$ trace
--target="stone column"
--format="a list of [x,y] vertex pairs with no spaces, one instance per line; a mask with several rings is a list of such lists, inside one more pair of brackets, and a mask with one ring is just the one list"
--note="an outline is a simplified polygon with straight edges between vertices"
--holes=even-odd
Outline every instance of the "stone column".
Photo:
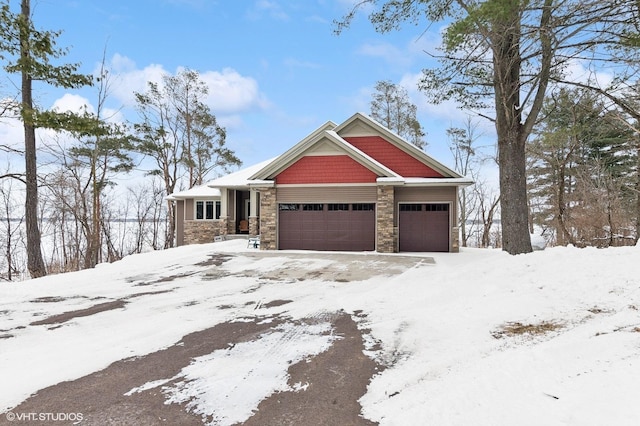
[[260,234],[258,216],[258,205],[260,197],[259,198],[260,193],[255,189],[251,189],[250,194],[250,214],[248,219],[249,223],[249,235],[255,236]]
[[228,228],[228,217],[222,217],[221,215],[220,221],[221,225],[220,226],[220,231],[223,236],[229,235]]
[[396,234],[394,226],[394,186],[377,186],[377,203],[376,226],[377,241],[376,250],[382,253],[391,253],[396,252]]
[[229,189],[223,188],[221,190],[221,214],[219,219],[223,222],[224,226],[223,231],[223,235],[235,234],[235,220],[229,218],[228,214],[229,204]]
[[459,251],[460,232],[459,227],[452,227],[451,234],[451,252],[454,253],[458,253]]
[[277,250],[277,213],[276,188],[272,187],[260,188],[260,239],[260,248],[264,250]]

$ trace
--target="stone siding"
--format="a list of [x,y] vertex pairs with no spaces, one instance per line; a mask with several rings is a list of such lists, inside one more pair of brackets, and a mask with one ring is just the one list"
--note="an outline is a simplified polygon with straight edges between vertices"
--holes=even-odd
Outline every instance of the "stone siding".
[[230,219],[227,217],[226,219],[225,217],[226,224],[225,229],[226,227],[226,234],[230,234],[232,235],[237,233],[236,228],[236,223],[235,219]]
[[259,218],[255,217],[249,217],[249,235],[254,236],[260,235]]
[[451,249],[450,249],[452,253],[458,253],[459,251],[460,232],[459,227],[452,227],[451,230]]
[[397,231],[394,227],[394,186],[378,186],[377,191],[377,215],[376,219],[377,237],[377,244],[376,251],[383,253],[391,253],[396,252],[397,243]]
[[277,250],[277,209],[276,188],[260,188],[260,222],[259,226],[260,230],[260,249],[265,250]]
[[201,244],[214,242],[214,237],[224,235],[226,235],[226,223],[222,220],[186,220],[184,223],[184,245],[195,244]]

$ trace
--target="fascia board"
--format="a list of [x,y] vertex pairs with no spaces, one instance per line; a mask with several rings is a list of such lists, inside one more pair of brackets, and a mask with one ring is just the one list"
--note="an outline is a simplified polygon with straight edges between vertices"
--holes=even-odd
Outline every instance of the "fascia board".
[[326,131],[335,128],[336,124],[331,121],[329,121],[318,128],[295,145],[293,147],[286,151],[265,167],[248,178],[251,180],[261,180],[268,179],[279,171],[287,166],[317,141],[317,137]]
[[432,187],[437,186],[457,186],[464,187],[472,185],[475,183],[472,179],[464,177],[459,178],[405,178],[405,186],[428,186]]
[[253,180],[248,183],[249,188],[250,187],[271,187],[275,186],[275,181],[271,180]]

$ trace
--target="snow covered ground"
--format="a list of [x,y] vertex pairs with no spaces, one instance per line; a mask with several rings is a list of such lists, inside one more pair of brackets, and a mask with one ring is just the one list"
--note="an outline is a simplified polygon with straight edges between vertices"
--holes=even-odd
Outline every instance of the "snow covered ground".
[[[361,311],[359,323],[371,345],[367,354],[389,367],[374,377],[361,401],[363,417],[384,425],[640,425],[640,247],[599,249],[554,248],[514,257],[497,250],[464,249],[459,254],[418,254],[414,262],[394,264],[394,257],[363,252],[361,259],[343,263],[336,259],[288,251],[261,256],[238,240],[135,255],[90,270],[17,283],[0,283],[0,412],[6,412],[39,389],[101,370],[117,360],[144,355],[175,344],[185,335],[224,322],[254,319],[257,304],[278,300],[291,300],[259,311],[287,316],[294,320],[343,310],[350,314]],[[277,327],[275,331],[248,342],[198,358],[180,372],[180,381],[166,389],[171,376],[130,390],[131,394],[154,387],[162,388],[169,402],[187,402],[194,413],[215,414],[214,424],[225,425],[246,420],[262,399],[287,387],[287,369],[290,363],[321,353],[337,338],[320,319],[315,324]],[[117,300],[126,302],[101,312],[82,311]],[[336,279],[304,272],[311,269],[333,269]],[[65,321],[50,321],[70,310],[85,313]],[[349,268],[370,271],[358,279]],[[284,267],[296,274],[277,275]],[[295,390],[305,392],[304,382]]]

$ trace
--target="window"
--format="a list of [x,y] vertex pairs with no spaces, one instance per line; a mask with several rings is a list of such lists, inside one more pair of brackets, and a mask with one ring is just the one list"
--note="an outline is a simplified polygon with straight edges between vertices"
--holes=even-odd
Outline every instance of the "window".
[[221,202],[212,200],[202,201],[199,200],[195,202],[195,220],[208,220],[219,219],[221,214]]
[[422,211],[422,204],[400,204],[399,208],[401,212],[402,211]]
[[349,209],[349,204],[328,204],[328,210],[331,211],[348,211]]
[[426,204],[425,206],[425,210],[428,211],[448,211],[449,209],[449,205],[447,204]]
[[375,204],[373,203],[361,203],[357,204],[352,204],[352,210],[357,211],[374,211],[375,209]]
[[289,204],[281,203],[283,204],[279,204],[279,210],[282,211],[295,211],[299,210],[299,205],[297,204]]
[[303,210],[306,211],[321,211],[324,209],[324,205],[322,204],[303,204]]

